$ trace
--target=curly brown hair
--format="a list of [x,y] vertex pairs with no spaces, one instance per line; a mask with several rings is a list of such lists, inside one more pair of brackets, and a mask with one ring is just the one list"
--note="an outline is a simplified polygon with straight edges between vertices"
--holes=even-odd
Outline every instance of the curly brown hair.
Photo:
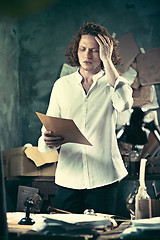
[[[112,61],[114,65],[118,65],[120,62],[120,58],[118,54],[118,45],[116,41],[108,32],[106,28],[100,25],[96,24],[92,22],[86,22],[80,27],[79,31],[75,33],[71,41],[65,54],[65,55],[67,58],[67,63],[72,66],[80,66],[78,58],[78,48],[80,40],[82,35],[87,35],[98,36],[98,34],[101,34],[102,36],[106,36],[110,38],[113,42],[113,46]],[[103,69],[103,65],[102,63],[102,67]]]

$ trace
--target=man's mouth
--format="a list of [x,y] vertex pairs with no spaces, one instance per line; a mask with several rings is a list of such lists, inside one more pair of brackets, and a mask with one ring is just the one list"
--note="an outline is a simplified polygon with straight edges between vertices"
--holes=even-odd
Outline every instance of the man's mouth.
[[90,61],[84,61],[84,63],[88,65],[92,64],[92,62]]

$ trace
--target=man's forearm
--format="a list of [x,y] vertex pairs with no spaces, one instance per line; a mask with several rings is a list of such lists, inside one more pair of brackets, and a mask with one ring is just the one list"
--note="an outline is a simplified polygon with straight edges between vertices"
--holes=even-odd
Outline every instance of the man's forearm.
[[105,61],[107,62],[103,63],[105,72],[106,72],[107,78],[109,84],[114,87],[116,81],[119,76],[119,74],[114,65],[111,61],[109,62],[110,61]]

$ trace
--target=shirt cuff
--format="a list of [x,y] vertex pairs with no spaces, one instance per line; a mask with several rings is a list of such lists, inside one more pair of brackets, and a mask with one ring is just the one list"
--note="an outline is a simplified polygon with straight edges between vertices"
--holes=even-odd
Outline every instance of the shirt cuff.
[[56,150],[60,147],[49,148],[46,144],[43,139],[43,136],[41,136],[38,141],[38,150],[41,152],[48,152],[52,150]]
[[113,104],[113,106],[118,112],[122,112],[123,111],[131,108],[133,103],[132,93],[132,89],[129,85],[129,82],[124,78],[120,76],[119,75],[118,79],[117,79],[114,87],[110,86],[111,96]]

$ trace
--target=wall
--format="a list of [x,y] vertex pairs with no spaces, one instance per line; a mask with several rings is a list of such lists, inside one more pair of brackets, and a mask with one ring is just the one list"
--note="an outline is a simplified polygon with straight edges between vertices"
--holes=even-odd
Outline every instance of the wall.
[[[9,24],[0,23],[0,30],[3,37],[0,41],[2,42],[0,48],[8,60],[5,65],[0,55],[0,57],[3,67],[0,83],[3,88],[3,92],[1,96],[1,105],[3,116],[0,123],[2,146],[6,148],[14,146],[15,147],[19,144],[20,146],[28,142],[37,145],[37,140],[40,134],[41,124],[34,111],[45,113],[46,111],[52,86],[59,76],[62,66],[65,61],[64,53],[70,41],[72,36],[79,28],[81,24],[87,21],[93,21],[106,27],[110,33],[116,32],[117,38],[131,31],[139,46],[147,49],[160,47],[160,4],[159,0],[120,0],[78,0],[57,0],[55,4],[48,8],[40,11],[33,15],[19,19],[17,26],[12,23],[19,32],[17,46],[17,35],[13,30],[13,26]],[[17,62],[17,50],[19,54],[19,66]],[[157,87],[157,92],[160,92],[158,84]],[[6,38],[8,43],[4,42]],[[12,143],[9,143],[11,139]]]
[[18,71],[18,36],[17,23],[14,21],[4,20],[0,20],[0,146],[1,150],[2,150],[18,146],[21,144],[21,136],[19,116],[19,94]]

